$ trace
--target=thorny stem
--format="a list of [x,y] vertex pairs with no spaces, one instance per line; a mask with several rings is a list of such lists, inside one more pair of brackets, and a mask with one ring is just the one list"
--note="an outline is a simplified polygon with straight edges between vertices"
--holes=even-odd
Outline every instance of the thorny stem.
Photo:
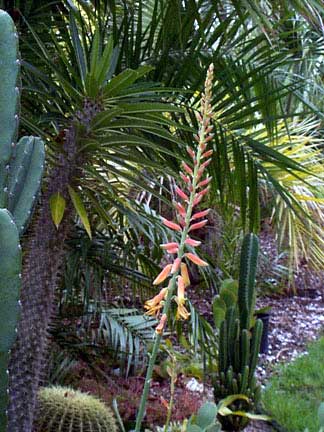
[[[184,226],[183,228],[177,256],[181,260],[184,258],[185,242],[188,236],[192,214],[193,213],[194,201],[197,191],[197,187],[199,180],[198,172],[201,165],[201,157],[204,150],[199,144],[204,143],[208,134],[207,130],[210,117],[210,101],[208,95],[205,94],[204,104],[201,107],[201,111],[202,117],[199,121],[200,125],[199,130],[199,141],[195,158],[197,162],[194,166],[194,169],[192,177],[192,188],[189,197]],[[140,432],[144,415],[152,378],[153,371],[162,337],[162,333],[156,333],[151,354],[149,356],[149,362],[139,408],[136,420],[135,432]],[[167,293],[162,311],[162,315],[168,315],[170,308],[171,302],[177,283],[177,279],[179,275],[179,269],[172,276],[169,282]],[[212,65],[210,68],[212,74]]]

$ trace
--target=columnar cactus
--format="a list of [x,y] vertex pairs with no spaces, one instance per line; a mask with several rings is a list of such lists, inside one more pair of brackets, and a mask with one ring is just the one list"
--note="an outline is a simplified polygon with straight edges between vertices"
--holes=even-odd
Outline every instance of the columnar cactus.
[[21,250],[19,242],[18,230],[9,212],[4,209],[0,209],[0,315],[1,319],[0,332],[0,432],[5,432],[7,425],[6,411],[8,404],[8,369],[10,350],[14,342],[16,335],[16,328],[19,312],[19,299],[21,284]]
[[[235,410],[242,412],[253,409],[254,405],[258,403],[260,398],[260,388],[255,379],[255,371],[257,364],[263,325],[261,320],[257,320],[253,327],[252,323],[255,301],[255,276],[257,264],[258,246],[258,238],[253,234],[249,234],[244,238],[241,253],[240,273],[237,296],[235,290],[230,291],[226,289],[215,301],[214,315],[221,314],[221,306],[224,305],[224,319],[220,322],[219,333],[219,357],[218,372],[214,384],[214,394],[216,401],[233,394],[246,395],[249,399],[249,403],[245,400],[236,400],[233,404]],[[248,418],[240,415],[230,415],[225,417],[219,416],[221,422],[225,430],[241,430],[248,424]]]
[[18,37],[13,23],[9,15],[0,10],[0,123],[1,127],[0,134],[0,314],[1,318],[0,335],[0,432],[5,432],[7,428],[7,409],[9,401],[8,392],[8,385],[10,378],[8,374],[10,351],[15,341],[19,314],[19,300],[22,274],[21,261],[21,248],[19,242],[19,236],[25,229],[32,213],[40,186],[44,163],[44,144],[40,139],[32,137],[24,137],[16,145],[16,139],[18,135],[19,111],[19,102],[20,96],[19,79]]
[[89,431],[96,432],[117,432],[118,430],[112,410],[106,406],[103,402],[92,396],[70,388],[57,386],[40,389],[38,396],[39,403],[38,406],[38,415],[35,424],[35,430],[38,432],[85,432]]
[[8,194],[7,193],[7,184],[9,172],[10,161],[14,148],[17,134],[19,97],[19,88],[18,84],[19,76],[18,40],[18,37],[13,22],[8,14],[0,10],[0,69],[1,73],[0,90],[0,123],[1,127],[0,144],[0,208],[6,207]]

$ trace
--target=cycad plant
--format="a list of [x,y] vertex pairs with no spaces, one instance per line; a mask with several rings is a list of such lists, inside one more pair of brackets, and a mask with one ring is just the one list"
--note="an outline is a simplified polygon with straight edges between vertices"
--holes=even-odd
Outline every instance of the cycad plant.
[[[114,50],[112,40],[102,39],[99,29],[82,42],[78,23],[71,14],[69,30],[53,36],[53,43],[59,55],[57,64],[53,64],[45,47],[35,34],[39,51],[45,60],[48,75],[42,75],[42,81],[63,101],[61,106],[53,105],[50,96],[47,102],[53,109],[57,108],[54,124],[59,131],[54,148],[49,145],[49,159],[51,166],[47,176],[40,206],[33,224],[25,241],[26,253],[22,275],[23,287],[21,297],[22,313],[18,328],[17,340],[12,350],[9,370],[11,377],[10,388],[9,431],[31,431],[35,410],[37,390],[45,378],[48,337],[48,328],[55,310],[55,291],[59,283],[61,267],[66,253],[65,242],[72,230],[76,212],[91,237],[91,230],[84,200],[91,204],[105,221],[106,219],[104,208],[100,203],[109,202],[125,210],[121,185],[133,183],[143,186],[140,177],[140,167],[159,169],[165,165],[164,155],[170,153],[175,140],[163,126],[166,122],[163,113],[179,109],[161,101],[153,86],[134,84],[149,71],[145,66],[137,70],[127,70],[113,78]],[[163,137],[163,146],[154,141],[156,136]],[[156,158],[152,157],[156,150],[161,151]],[[67,111],[70,115],[65,117]]]

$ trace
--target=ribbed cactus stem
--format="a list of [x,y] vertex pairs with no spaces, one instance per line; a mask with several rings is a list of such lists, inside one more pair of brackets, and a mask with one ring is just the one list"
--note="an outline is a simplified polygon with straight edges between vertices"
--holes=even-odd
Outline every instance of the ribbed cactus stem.
[[254,310],[255,298],[255,281],[257,265],[258,249],[258,240],[257,236],[251,233],[244,236],[241,253],[239,281],[238,294],[238,304],[241,324],[241,328],[248,329],[250,328],[250,322]]
[[24,231],[31,217],[32,211],[35,205],[40,188],[45,160],[45,152],[43,140],[31,136],[21,138],[16,147],[16,154],[14,159],[11,163],[8,187],[8,208],[12,214],[20,234]]
[[117,432],[118,430],[114,415],[111,409],[98,399],[92,396],[80,392],[67,387],[56,387],[41,388],[38,395],[39,404],[37,421],[35,427],[37,432]]
[[0,104],[0,208],[6,207],[7,201],[7,181],[12,153],[15,145],[17,134],[19,115],[19,93],[18,82],[20,63],[18,56],[18,36],[13,22],[9,15],[0,9]]
[[8,384],[9,378],[8,374],[9,354],[16,337],[16,328],[19,315],[19,298],[21,286],[21,250],[17,228],[10,213],[6,210],[0,208],[0,315],[1,319],[0,330],[0,432],[6,432],[7,424],[7,409],[9,401],[8,394]]
[[250,379],[252,379],[253,375],[254,375],[258,360],[258,357],[260,349],[261,340],[262,336],[263,324],[262,320],[258,319],[253,329],[253,333],[252,340],[251,349],[250,370]]
[[[239,283],[237,297],[225,289],[221,290],[220,295],[214,304],[214,310],[217,320],[221,313],[217,310],[225,306],[225,319],[220,323],[219,342],[219,358],[217,378],[214,387],[216,402],[232,394],[245,394],[250,400],[249,405],[253,410],[253,405],[258,402],[259,393],[259,387],[256,382],[255,371],[257,364],[262,332],[262,321],[258,320],[253,328],[251,328],[252,316],[254,312],[255,296],[255,279],[258,251],[258,238],[253,234],[248,234],[243,241],[241,253]],[[226,430],[241,430],[248,424],[248,419],[237,415],[233,415],[219,418]],[[234,404],[234,411],[246,410],[248,407],[237,400]]]

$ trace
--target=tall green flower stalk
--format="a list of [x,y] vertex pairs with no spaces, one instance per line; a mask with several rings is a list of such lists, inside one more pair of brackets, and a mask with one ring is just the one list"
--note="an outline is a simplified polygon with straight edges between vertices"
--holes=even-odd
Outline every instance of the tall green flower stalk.
[[190,283],[189,275],[186,261],[188,260],[199,266],[209,266],[196,253],[194,249],[202,243],[190,237],[192,232],[205,226],[208,221],[206,217],[210,209],[196,211],[198,207],[209,190],[210,177],[206,175],[206,168],[210,164],[213,151],[207,149],[208,142],[213,138],[211,120],[213,113],[211,104],[213,73],[213,63],[208,70],[205,85],[205,91],[201,98],[201,107],[197,117],[199,124],[198,135],[194,136],[196,143],[194,147],[187,147],[187,151],[192,161],[191,165],[182,161],[182,168],[180,172],[183,188],[177,185],[174,190],[179,200],[174,202],[177,216],[177,222],[172,221],[162,218],[164,224],[172,230],[181,233],[181,242],[169,242],[160,246],[172,257],[171,262],[167,264],[154,281],[153,285],[159,285],[170,279],[166,287],[162,288],[156,296],[144,304],[148,315],[162,315],[156,329],[156,336],[149,362],[144,386],[136,422],[135,432],[140,432],[151,382],[153,370],[155,363],[164,329],[166,325],[172,299],[177,303],[177,319],[187,319],[190,315],[185,306],[185,289]]

